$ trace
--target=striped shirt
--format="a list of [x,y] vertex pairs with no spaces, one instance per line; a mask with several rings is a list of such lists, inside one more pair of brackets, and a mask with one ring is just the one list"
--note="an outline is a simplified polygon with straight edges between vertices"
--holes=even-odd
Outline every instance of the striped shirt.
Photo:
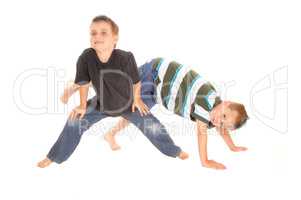
[[162,104],[166,108],[176,114],[194,121],[197,119],[205,123],[210,127],[212,127],[209,114],[212,109],[221,102],[221,100],[216,91],[214,87],[201,76],[197,73],[187,66],[178,63],[174,61],[169,61],[165,59],[161,58],[157,58],[152,60],[152,67],[155,71],[157,75],[154,80],[157,87],[157,102]]

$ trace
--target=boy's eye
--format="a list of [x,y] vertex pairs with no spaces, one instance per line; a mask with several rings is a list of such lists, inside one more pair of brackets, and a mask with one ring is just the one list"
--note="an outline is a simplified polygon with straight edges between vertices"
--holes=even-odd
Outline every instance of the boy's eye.
[[223,113],[223,119],[227,118],[226,117],[225,113],[224,115]]
[[96,34],[96,32],[91,32],[90,34],[93,36],[97,35]]

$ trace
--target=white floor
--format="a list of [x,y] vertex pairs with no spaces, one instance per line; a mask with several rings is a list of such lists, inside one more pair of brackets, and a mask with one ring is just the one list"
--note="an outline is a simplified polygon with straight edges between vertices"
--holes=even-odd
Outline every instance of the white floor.
[[[288,187],[288,135],[276,133],[253,121],[249,121],[248,125],[235,133],[234,139],[237,144],[246,146],[250,149],[246,152],[236,153],[230,152],[220,138],[211,130],[209,140],[209,157],[223,163],[228,167],[225,171],[219,171],[203,168],[200,163],[198,156],[196,137],[193,131],[194,127],[192,123],[184,125],[187,121],[182,121],[176,117],[170,117],[166,118],[159,116],[163,123],[168,123],[170,119],[177,120],[178,125],[166,126],[177,144],[190,154],[190,158],[185,161],[164,156],[151,145],[148,141],[137,129],[132,126],[120,133],[118,140],[122,147],[120,151],[112,152],[107,144],[102,139],[102,134],[94,129],[86,134],[75,152],[68,161],[60,165],[55,164],[45,170],[35,167],[37,161],[45,155],[59,134],[54,132],[63,125],[63,117],[51,116],[38,117],[34,116],[30,117],[24,115],[24,123],[19,115],[18,124],[20,133],[15,133],[14,141],[6,146],[1,168],[5,168],[1,173],[3,183],[1,195],[9,196],[11,200],[23,197],[34,199],[56,199],[97,199],[101,198],[112,199],[155,199],[159,198],[182,199],[196,199],[200,198],[215,199],[225,198],[238,199],[253,199],[264,198],[285,199],[289,194],[283,189]],[[98,129],[103,132],[107,129],[104,126],[97,124]],[[107,124],[115,120],[105,119],[102,123]],[[33,130],[37,123],[45,125]]]
[[[295,113],[298,109],[298,102],[288,104],[288,74],[299,75],[293,71],[300,68],[300,6],[292,1],[235,1],[141,1],[135,0],[129,1],[107,0],[67,2],[59,1],[12,0],[0,3],[0,22],[1,109],[0,162],[0,199],[81,199],[153,199],[229,199],[233,200],[278,199],[300,199],[299,188],[300,183],[299,140],[291,137],[300,133],[299,129],[293,129],[291,125],[298,125],[298,115],[291,115],[288,130],[288,105]],[[157,116],[167,128],[175,142],[190,154],[190,158],[185,161],[164,156],[134,127],[129,127],[117,138],[123,149],[113,153],[102,139],[102,134],[115,123],[117,119],[106,119],[98,124],[95,128],[84,135],[80,144],[69,160],[61,165],[53,165],[46,169],[36,168],[36,162],[43,158],[58,136],[72,107],[78,102],[78,96],[74,97],[67,108],[57,100],[66,81],[74,78],[76,60],[83,49],[89,46],[88,28],[91,18],[99,14],[107,14],[117,21],[120,27],[120,38],[118,48],[133,51],[139,66],[153,57],[163,56],[192,66],[208,79],[221,87],[223,98],[244,103],[251,118],[246,126],[235,132],[233,136],[236,143],[249,148],[247,152],[238,153],[230,152],[221,139],[211,130],[209,138],[208,150],[209,158],[226,164],[227,170],[219,171],[203,168],[200,163],[193,123],[179,118],[161,113]],[[297,100],[293,94],[295,90],[291,89],[290,98]]]

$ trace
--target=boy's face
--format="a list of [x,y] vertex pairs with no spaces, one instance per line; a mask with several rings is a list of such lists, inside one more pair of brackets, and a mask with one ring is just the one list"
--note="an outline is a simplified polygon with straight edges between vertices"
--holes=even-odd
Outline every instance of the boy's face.
[[234,130],[234,126],[236,119],[238,115],[238,112],[234,110],[231,110],[228,106],[224,106],[218,114],[217,112],[212,122],[216,127],[220,128],[224,128],[228,130]]
[[101,52],[114,49],[115,45],[116,45],[118,40],[118,36],[112,32],[112,28],[110,24],[106,22],[102,21],[98,21],[100,22],[93,22],[90,27],[90,41],[91,47],[97,51],[99,51]]

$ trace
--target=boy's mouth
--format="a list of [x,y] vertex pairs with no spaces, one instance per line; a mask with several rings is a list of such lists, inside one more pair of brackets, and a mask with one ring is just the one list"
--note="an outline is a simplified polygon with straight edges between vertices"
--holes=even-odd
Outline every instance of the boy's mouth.
[[212,118],[212,123],[215,124],[217,124],[217,120],[218,121],[216,116],[214,116],[213,120]]
[[101,44],[105,43],[101,41],[98,41],[94,42],[94,44]]

